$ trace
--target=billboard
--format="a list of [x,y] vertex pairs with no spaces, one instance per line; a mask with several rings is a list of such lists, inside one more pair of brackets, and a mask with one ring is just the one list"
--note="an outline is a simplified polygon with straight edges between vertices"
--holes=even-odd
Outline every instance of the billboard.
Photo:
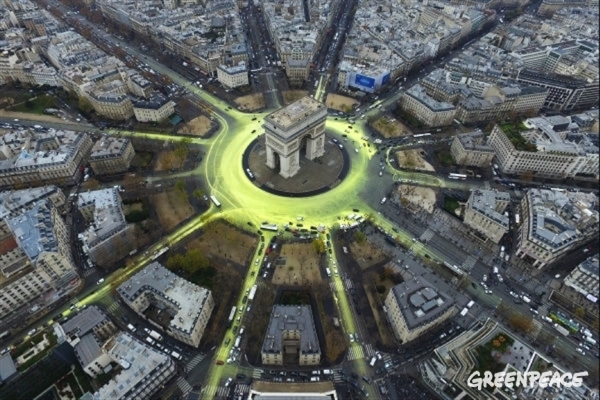
[[390,73],[388,73],[384,75],[382,79],[382,84],[381,84],[382,86],[386,84],[389,81],[390,77]]
[[358,74],[356,74],[355,77],[355,85],[360,86],[371,89],[373,89],[375,85],[375,79],[370,77]]

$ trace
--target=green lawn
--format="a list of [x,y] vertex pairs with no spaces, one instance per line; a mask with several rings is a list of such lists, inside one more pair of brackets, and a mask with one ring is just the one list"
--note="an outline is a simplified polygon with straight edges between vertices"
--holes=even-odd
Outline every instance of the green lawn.
[[44,110],[48,108],[57,108],[56,101],[52,96],[46,95],[41,95],[34,98],[29,99],[23,103],[20,104],[12,108],[11,111],[39,114],[44,114]]
[[455,210],[460,206],[457,200],[453,198],[447,197],[444,200],[444,209],[452,215],[456,215]]
[[439,162],[443,165],[449,166],[454,164],[454,161],[451,154],[449,150],[443,149],[444,150],[436,151],[435,154]]

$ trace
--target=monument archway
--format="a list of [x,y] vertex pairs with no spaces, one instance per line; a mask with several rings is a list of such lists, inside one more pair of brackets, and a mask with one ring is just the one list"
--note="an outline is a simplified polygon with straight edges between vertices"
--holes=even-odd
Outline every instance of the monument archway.
[[279,161],[279,174],[285,178],[293,177],[300,169],[300,149],[305,145],[305,157],[311,160],[323,156],[325,145],[325,122],[327,115],[327,109],[325,105],[307,96],[265,117],[263,126],[265,130],[266,164],[270,169],[277,169],[276,160],[278,155]]

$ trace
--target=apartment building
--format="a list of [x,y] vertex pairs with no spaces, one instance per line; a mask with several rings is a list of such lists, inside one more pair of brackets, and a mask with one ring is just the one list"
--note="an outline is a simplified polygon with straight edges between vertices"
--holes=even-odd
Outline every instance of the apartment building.
[[77,206],[89,227],[79,235],[83,252],[98,266],[108,266],[112,265],[129,254],[131,250],[136,248],[135,226],[128,224],[122,210],[122,203],[117,187],[80,193],[77,200]]
[[[16,215],[6,218],[5,222],[12,235],[12,239],[7,237],[3,241],[11,254],[2,254],[2,263],[11,264],[13,276],[8,275],[7,279],[0,284],[0,319],[29,307],[31,313],[35,312],[72,291],[79,282],[71,257],[69,235],[65,224],[59,212],[48,198],[44,198],[31,205],[29,209]],[[20,257],[20,253],[14,250],[17,246],[25,256],[25,260],[16,260],[11,257]]]
[[303,82],[307,80],[309,76],[310,70],[310,61],[307,59],[303,59],[297,60],[292,58],[288,58],[285,64],[286,74],[289,80],[294,83],[298,84]]
[[136,120],[140,122],[162,122],[175,113],[175,103],[164,96],[160,95],[156,95],[148,100],[141,100],[133,102],[133,109]]
[[565,178],[593,170],[598,171],[598,148],[593,146],[581,146],[574,142],[564,140],[559,133],[554,130],[551,120],[544,117],[526,120],[522,128],[516,127],[507,134],[497,125],[493,128],[488,140],[489,145],[494,149],[496,156],[496,161],[503,173],[512,174],[535,174],[544,176]]
[[544,104],[544,107],[554,110],[572,110],[597,106],[599,98],[598,84],[594,82],[589,83],[582,79],[566,75],[560,75],[553,73],[547,73],[539,71],[527,69],[522,69],[518,74],[516,78],[517,82],[545,88],[549,91]]
[[521,212],[522,222],[518,235],[515,255],[526,261],[536,268],[542,268],[557,260],[571,249],[585,241],[597,236],[599,231],[598,199],[595,195],[584,193],[575,193],[551,190],[530,189],[523,198],[521,202]]
[[92,142],[88,134],[70,131],[58,131],[50,128],[47,132],[37,132],[21,129],[4,134],[0,139],[0,148],[3,158],[0,162],[0,187],[17,187],[27,185],[36,185],[57,183],[62,184],[74,184],[80,179],[80,168],[92,146]]
[[118,138],[111,136],[104,136],[94,144],[90,152],[89,161],[90,166],[96,175],[106,175],[122,173],[128,170],[135,154],[134,149],[130,139],[124,138]]
[[598,254],[585,260],[576,267],[571,272],[564,280],[564,284],[583,296],[592,303],[597,303],[598,299],[598,293],[600,293],[600,282],[599,278],[600,260]]
[[479,131],[456,135],[454,138],[451,147],[451,154],[455,163],[459,165],[483,168],[490,166],[495,155],[494,150],[491,146],[487,144],[484,134]]
[[[198,286],[183,279],[168,270],[157,262],[153,262],[119,286],[117,292],[129,307],[153,325],[175,339],[194,347],[198,348],[214,306],[212,294],[209,290]],[[146,314],[150,307],[161,309],[173,318],[164,322],[150,318]]]
[[403,94],[400,101],[400,105],[404,111],[416,118],[422,123],[427,126],[443,126],[450,125],[455,117],[456,109],[452,104],[438,101],[429,96],[421,85],[417,84],[412,87]]
[[134,111],[132,101],[126,94],[120,93],[93,92],[88,94],[88,98],[95,111],[100,115],[111,120],[126,120],[130,118],[134,115]]
[[385,303],[388,318],[396,338],[404,343],[414,340],[432,327],[442,323],[452,316],[455,310],[454,303],[451,297],[436,290],[432,284],[420,277],[414,277],[391,288],[386,298]]
[[229,88],[236,88],[236,87],[249,85],[249,72],[247,67],[244,62],[240,62],[239,64],[231,66],[223,65],[219,65],[217,69],[217,78],[220,83],[225,86]]
[[285,360],[289,360],[293,364],[297,364],[301,366],[321,364],[321,351],[310,306],[294,306],[274,305],[261,350],[262,365],[284,365]]
[[125,332],[120,332],[105,342],[101,350],[115,363],[120,366],[120,372],[97,391],[92,394],[88,392],[81,398],[87,400],[128,399],[148,399],[165,387],[176,374],[176,365],[171,357],[138,340]]
[[96,306],[90,306],[80,311],[69,320],[60,325],[56,323],[55,327],[59,332],[59,340],[64,339],[73,347],[76,357],[83,370],[90,376],[94,378],[104,373],[104,370],[112,361],[108,354],[102,351],[102,345],[117,332],[117,328],[111,320]]
[[495,243],[499,243],[502,238],[509,230],[509,216],[504,214],[506,209],[510,202],[510,194],[493,190],[474,190],[471,193],[465,207],[464,223],[485,237],[491,240]]

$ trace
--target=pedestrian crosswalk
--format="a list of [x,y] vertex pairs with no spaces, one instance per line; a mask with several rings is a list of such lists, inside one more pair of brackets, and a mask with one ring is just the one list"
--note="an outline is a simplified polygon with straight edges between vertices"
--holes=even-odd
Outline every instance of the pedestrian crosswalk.
[[375,351],[372,344],[368,343],[366,344],[364,344],[364,351],[366,354],[367,358],[370,358],[375,355]]
[[469,255],[465,260],[462,265],[462,269],[465,271],[470,271],[473,267],[477,261],[477,260],[478,259],[471,255]]
[[330,279],[329,284],[331,288],[334,293],[338,291],[343,291],[343,287],[341,283],[337,280],[331,280]]
[[423,241],[428,241],[430,240],[434,237],[435,233],[434,231],[428,228],[427,228],[420,237],[420,240]]
[[109,313],[113,313],[118,309],[120,308],[120,304],[116,302],[113,302],[107,309],[107,310]]
[[227,399],[229,392],[229,388],[223,386],[219,386],[217,389],[216,394],[214,398],[217,399]]
[[392,359],[391,355],[387,354],[385,356],[384,354],[382,358],[384,363],[384,364],[389,363],[393,360]]
[[205,358],[205,354],[201,353],[200,353],[190,360],[186,365],[186,367],[187,371],[191,371],[193,369]]
[[203,398],[213,398],[218,388],[217,386],[211,385],[207,385],[202,388],[201,395],[200,397]]
[[363,351],[362,346],[359,345],[355,345],[350,347],[348,351],[347,358],[349,361],[364,358],[364,354]]
[[252,372],[252,377],[255,379],[260,379],[262,376],[262,372],[264,372],[260,369],[256,369],[255,367]]
[[342,375],[338,372],[334,372],[333,377],[334,384],[335,383],[341,383],[343,380]]
[[84,270],[82,274],[83,274],[84,277],[88,277],[89,276],[95,272],[95,269],[93,268],[88,269]]
[[235,388],[235,394],[245,394],[250,392],[250,386],[246,384],[237,384]]
[[177,381],[177,385],[182,392],[183,393],[183,397],[186,397],[192,390],[192,385],[188,384],[190,383],[182,377],[178,377]]

